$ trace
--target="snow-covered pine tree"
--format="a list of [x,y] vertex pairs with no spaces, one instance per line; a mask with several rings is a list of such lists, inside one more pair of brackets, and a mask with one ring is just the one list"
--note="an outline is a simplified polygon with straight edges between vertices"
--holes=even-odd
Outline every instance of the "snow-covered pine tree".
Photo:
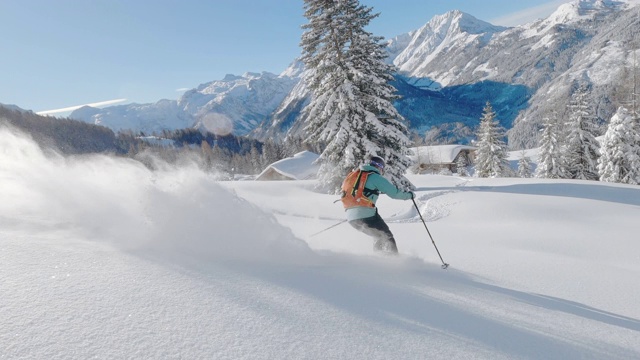
[[487,102],[484,108],[477,134],[477,146],[475,162],[475,177],[492,177],[490,178],[509,176],[511,173],[507,157],[507,146],[503,139],[505,138],[505,130],[499,124],[490,102]]
[[409,185],[403,183],[403,175],[410,164],[407,148],[410,144],[404,120],[393,106],[393,101],[396,97],[394,88],[389,83],[392,79],[393,67],[385,62],[386,54],[380,37],[374,36],[363,29],[379,14],[372,14],[372,8],[360,5],[357,0],[305,0],[305,16],[309,21],[302,36],[302,60],[306,67],[305,80],[313,95],[312,99],[303,111],[309,143],[327,143],[319,159],[320,165],[319,176],[321,186],[330,191],[337,191],[345,175],[373,154],[387,159],[386,175],[397,185]]
[[201,142],[201,151],[203,164],[205,171],[209,171],[213,168],[214,160],[214,155],[211,147],[209,143],[205,140]]
[[599,144],[596,138],[597,127],[595,121],[595,117],[592,113],[588,98],[588,88],[583,84],[577,88],[572,97],[570,108],[570,118],[566,125],[567,127],[566,147],[564,149],[564,156],[567,167],[568,177],[573,179],[592,180],[598,180],[598,170]]
[[542,134],[540,138],[540,146],[539,161],[535,173],[535,177],[540,178],[548,178],[552,179],[565,178],[566,174],[563,156],[563,152],[558,139],[559,129],[559,125],[557,119],[555,116],[544,117],[543,124]]
[[[383,157],[386,161],[385,173],[394,184],[406,188],[410,186],[404,177],[407,168],[412,164],[408,156],[411,142],[408,136],[408,131],[403,118],[392,103],[397,99],[396,90],[390,83],[393,79],[394,66],[384,61],[388,56],[383,37],[378,37],[363,31],[369,20],[367,20],[360,26],[356,28],[363,32],[356,35],[352,40],[350,55],[355,73],[355,83],[362,95],[361,101],[366,115],[358,120],[364,120],[359,134],[364,138],[364,144],[367,154],[376,154]],[[359,15],[360,18],[367,19],[372,9],[368,7],[365,11],[366,16]],[[357,5],[359,1],[349,1],[353,5]]]
[[260,154],[255,143],[253,143],[250,150],[249,154],[245,155],[248,157],[249,172],[250,170],[249,174],[259,174],[267,164],[263,163],[261,154]]
[[273,163],[286,157],[287,155],[284,150],[284,146],[271,140],[268,140],[263,143],[262,150],[261,161],[263,168]]
[[460,152],[456,159],[456,173],[460,176],[469,176],[469,173],[467,168],[468,164],[468,162],[467,158],[464,153]]
[[606,132],[603,138],[600,151],[601,155],[598,162],[598,170],[601,181],[610,182],[632,184],[640,184],[640,135],[638,127],[633,115],[624,107],[620,107],[611,119]]
[[526,152],[523,150],[521,154],[520,158],[518,162],[518,169],[517,171],[520,178],[532,178],[531,160],[527,155],[526,157]]

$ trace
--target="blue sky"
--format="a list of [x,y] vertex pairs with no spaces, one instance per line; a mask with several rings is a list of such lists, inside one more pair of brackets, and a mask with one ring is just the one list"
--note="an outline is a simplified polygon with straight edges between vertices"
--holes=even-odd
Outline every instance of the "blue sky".
[[[221,79],[227,74],[267,71],[280,74],[300,53],[299,44],[303,23],[303,0],[0,0],[0,32],[3,38],[0,54],[0,103],[12,104],[38,112],[60,109],[84,104],[109,103],[152,103],[164,98],[177,99],[185,89],[196,88],[199,84]],[[381,15],[372,22],[368,30],[386,39],[417,29],[429,21],[433,16],[457,9],[494,24],[512,26],[525,23],[548,15],[566,0],[361,0],[362,4],[373,7]]]

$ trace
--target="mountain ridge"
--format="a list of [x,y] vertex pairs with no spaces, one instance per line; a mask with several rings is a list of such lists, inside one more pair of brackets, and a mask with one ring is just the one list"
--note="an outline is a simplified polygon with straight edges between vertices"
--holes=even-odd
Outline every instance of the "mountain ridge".
[[[411,130],[421,133],[450,123],[449,127],[465,127],[462,136],[444,132],[441,141],[469,141],[468,133],[477,125],[484,102],[491,101],[502,125],[508,129],[510,145],[514,148],[535,147],[542,117],[554,112],[563,118],[575,83],[584,82],[591,86],[595,113],[604,122],[614,113],[620,95],[615,90],[623,85],[625,78],[622,74],[629,66],[635,39],[638,35],[637,13],[628,10],[640,4],[639,0],[610,1],[596,0],[578,0],[561,6],[547,18],[516,27],[496,26],[457,10],[436,16],[419,29],[395,37],[388,41],[389,60],[398,68],[396,81],[401,99],[396,104],[400,113],[408,120]],[[293,61],[289,68],[278,75],[267,72],[228,76],[224,79],[203,84],[187,92],[176,103],[176,116],[182,112],[193,119],[191,126],[198,126],[198,119],[211,113],[221,113],[232,120],[234,133],[263,139],[268,137],[279,139],[304,134],[300,111],[308,101],[309,94],[301,76],[304,69],[298,61]],[[70,115],[94,123],[100,114],[110,111],[106,108],[88,117],[77,111]],[[477,100],[478,95],[486,96],[483,102]],[[103,114],[102,123],[109,127]],[[437,108],[433,114],[424,112]]]

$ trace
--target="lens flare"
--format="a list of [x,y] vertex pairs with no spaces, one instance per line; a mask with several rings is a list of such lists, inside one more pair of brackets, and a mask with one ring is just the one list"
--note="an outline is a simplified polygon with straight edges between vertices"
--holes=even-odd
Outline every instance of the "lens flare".
[[220,113],[207,113],[200,121],[206,130],[212,133],[217,135],[224,136],[230,134],[233,130],[233,123],[231,119],[225,115]]

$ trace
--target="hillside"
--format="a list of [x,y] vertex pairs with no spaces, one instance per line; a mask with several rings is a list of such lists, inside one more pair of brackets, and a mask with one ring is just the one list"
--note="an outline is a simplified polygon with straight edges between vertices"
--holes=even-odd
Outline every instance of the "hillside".
[[525,359],[636,359],[640,357],[640,330],[638,244],[639,187],[594,182],[529,179],[480,179],[445,176],[409,176],[417,188],[417,205],[450,269],[444,271],[412,203],[381,198],[378,207],[396,236],[402,257],[390,258],[373,254],[371,240],[345,224],[312,236],[342,220],[343,212],[333,196],[313,192],[313,182],[221,182],[193,167],[165,167],[153,172],[136,162],[99,155],[66,159],[45,154],[29,140],[0,128],[0,224],[0,306],[2,355],[7,358],[85,358],[346,359],[420,359],[424,358]]
[[65,154],[99,153],[103,152],[122,153],[127,151],[126,144],[118,142],[113,131],[105,127],[89,124],[76,120],[41,116],[29,111],[25,111],[16,107],[6,107],[0,104],[0,128],[12,127],[28,134],[43,147],[47,148],[52,147]]

